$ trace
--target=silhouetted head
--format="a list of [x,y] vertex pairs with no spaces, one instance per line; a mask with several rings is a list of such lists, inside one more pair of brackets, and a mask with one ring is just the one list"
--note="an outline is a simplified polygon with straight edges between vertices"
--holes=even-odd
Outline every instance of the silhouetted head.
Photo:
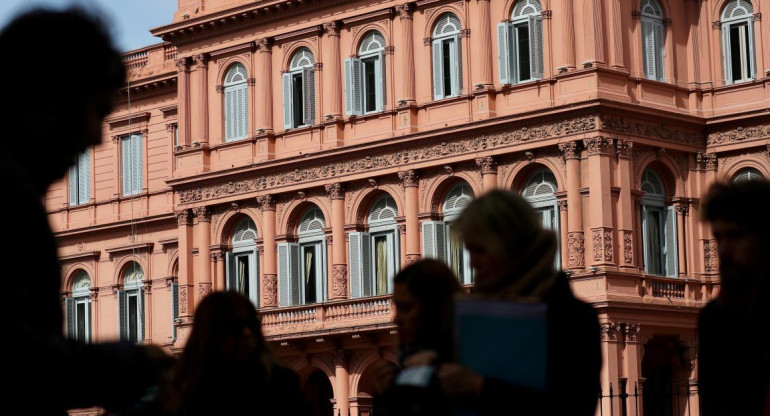
[[393,299],[396,309],[395,322],[398,326],[399,336],[402,347],[435,350],[439,355],[439,359],[445,361],[452,360],[451,352],[453,344],[452,331],[454,319],[454,295],[460,292],[460,284],[450,269],[441,261],[430,259],[423,259],[405,268],[395,276]]
[[710,223],[717,243],[720,273],[722,285],[720,295],[722,299],[745,301],[747,297],[754,297],[759,295],[761,287],[768,285],[766,265],[765,261],[770,255],[770,217],[767,210],[770,199],[770,183],[762,179],[737,183],[715,183],[709,188],[703,204],[702,218]]
[[42,193],[51,182],[63,176],[77,154],[101,141],[102,121],[112,108],[116,90],[125,83],[125,71],[122,60],[104,26],[97,18],[76,8],[63,11],[35,10],[21,15],[8,24],[0,33],[0,48],[6,59],[0,67],[0,77],[3,81],[3,96],[7,105],[0,118],[4,127],[4,152],[22,168]]
[[496,190],[484,195],[470,203],[453,225],[453,230],[459,232],[470,255],[470,262],[475,271],[474,275],[478,291],[482,293],[494,293],[504,290],[515,292],[511,294],[519,297],[542,294],[540,288],[544,284],[543,279],[549,279],[553,276],[556,251],[556,239],[552,231],[543,229],[542,223],[533,209],[523,198],[513,192]]

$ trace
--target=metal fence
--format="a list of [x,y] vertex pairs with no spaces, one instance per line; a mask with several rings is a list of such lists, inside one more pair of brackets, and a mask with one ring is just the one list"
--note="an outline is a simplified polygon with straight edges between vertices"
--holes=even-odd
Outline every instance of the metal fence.
[[699,392],[691,386],[674,385],[673,388],[668,388],[649,394],[646,401],[642,386],[635,382],[632,388],[625,379],[620,379],[617,387],[610,383],[607,390],[603,385],[599,395],[599,403],[597,407],[598,416],[700,416],[699,408],[700,396]]

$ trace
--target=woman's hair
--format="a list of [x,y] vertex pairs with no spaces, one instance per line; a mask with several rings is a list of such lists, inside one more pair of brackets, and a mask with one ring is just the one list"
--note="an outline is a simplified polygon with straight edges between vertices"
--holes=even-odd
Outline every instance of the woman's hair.
[[414,263],[400,271],[394,278],[394,284],[404,283],[419,306],[419,326],[416,332],[416,347],[434,350],[438,353],[440,361],[449,361],[453,359],[452,353],[453,347],[454,296],[462,290],[458,280],[449,268],[443,262],[432,259],[425,259]]

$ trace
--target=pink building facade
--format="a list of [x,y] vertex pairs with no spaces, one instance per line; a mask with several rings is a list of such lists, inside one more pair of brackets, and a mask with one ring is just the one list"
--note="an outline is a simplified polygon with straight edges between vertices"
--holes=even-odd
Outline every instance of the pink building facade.
[[[160,344],[178,353],[189,333],[196,304],[212,290],[237,289],[248,295],[262,312],[264,331],[281,360],[298,373],[319,414],[369,415],[374,364],[397,361],[391,278],[399,268],[425,256],[445,259],[465,285],[473,282],[466,253],[449,231],[453,220],[473,197],[496,187],[522,193],[560,237],[559,267],[568,272],[575,293],[595,307],[602,324],[603,389],[639,391],[638,407],[629,398],[628,415],[697,414],[696,317],[700,308],[719,291],[716,247],[708,226],[700,221],[700,198],[711,182],[770,178],[770,26],[760,18],[768,0],[464,0],[456,1],[180,0],[172,23],[151,31],[165,42],[125,54],[131,78],[116,110],[105,121],[103,143],[84,153],[64,180],[50,188],[45,202],[59,242],[68,334],[93,342],[118,338]],[[604,397],[601,409],[619,414],[621,401]]]

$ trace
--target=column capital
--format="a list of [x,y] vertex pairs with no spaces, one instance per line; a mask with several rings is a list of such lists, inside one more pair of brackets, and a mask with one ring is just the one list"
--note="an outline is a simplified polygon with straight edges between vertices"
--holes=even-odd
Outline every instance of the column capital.
[[624,333],[624,337],[626,342],[634,342],[634,343],[638,341],[638,335],[640,331],[640,324],[636,323],[621,323]]
[[616,143],[617,153],[618,157],[629,158],[631,157],[633,148],[633,142],[629,140],[622,139],[618,139]]
[[335,183],[333,184],[329,184],[325,185],[325,190],[329,195],[330,199],[335,200],[345,200],[345,190],[341,183]]
[[192,58],[194,64],[196,64],[199,68],[207,66],[208,63],[210,59],[210,55],[207,53],[202,53],[200,54],[194,55]]
[[414,3],[406,3],[398,6],[396,6],[396,10],[399,15],[400,19],[412,19],[412,14],[415,8]]
[[560,211],[567,211],[568,209],[568,201],[566,200],[562,200],[557,202],[558,207]]
[[206,206],[202,206],[204,207],[199,207],[193,208],[193,213],[198,222],[210,222],[211,218],[211,210]]
[[257,43],[258,49],[262,52],[269,53],[273,50],[271,50],[274,43],[274,39],[271,37],[265,37],[267,38],[262,38],[257,41]]
[[580,143],[577,141],[570,141],[572,142],[561,143],[557,145],[562,154],[565,159],[580,159],[581,155],[580,152]]
[[182,210],[176,211],[177,224],[180,225],[188,225],[192,224],[192,214],[190,210],[188,209],[184,209]]
[[689,205],[685,203],[678,203],[680,204],[675,204],[675,210],[682,216],[687,216],[689,211]]
[[716,170],[717,166],[717,153],[697,153],[696,158],[696,163],[699,169],[706,170]]
[[335,366],[340,367],[345,367],[347,355],[344,350],[340,349],[339,349],[334,352],[334,362]]
[[340,30],[342,27],[342,22],[340,21],[334,20],[329,22],[323,23],[323,29],[325,34],[329,36],[340,36]]
[[262,211],[276,211],[276,202],[274,196],[271,194],[265,194],[267,195],[258,196],[257,201]]
[[622,331],[621,325],[617,323],[609,322],[605,322],[600,325],[601,341],[618,341],[619,336]]
[[609,154],[610,150],[612,147],[614,141],[612,138],[604,136],[595,137],[583,140],[583,145],[587,151],[588,155],[594,155]]
[[482,175],[491,174],[497,174],[497,163],[495,159],[489,155],[485,157],[477,158],[475,160],[476,165],[480,168]]
[[399,172],[398,175],[399,179],[401,180],[404,187],[418,187],[418,181],[419,177],[415,170],[406,170],[408,171]]
[[189,68],[190,62],[190,58],[188,57],[183,57],[179,59],[178,58],[175,62],[175,66],[177,67],[178,72],[182,72],[188,70]]

